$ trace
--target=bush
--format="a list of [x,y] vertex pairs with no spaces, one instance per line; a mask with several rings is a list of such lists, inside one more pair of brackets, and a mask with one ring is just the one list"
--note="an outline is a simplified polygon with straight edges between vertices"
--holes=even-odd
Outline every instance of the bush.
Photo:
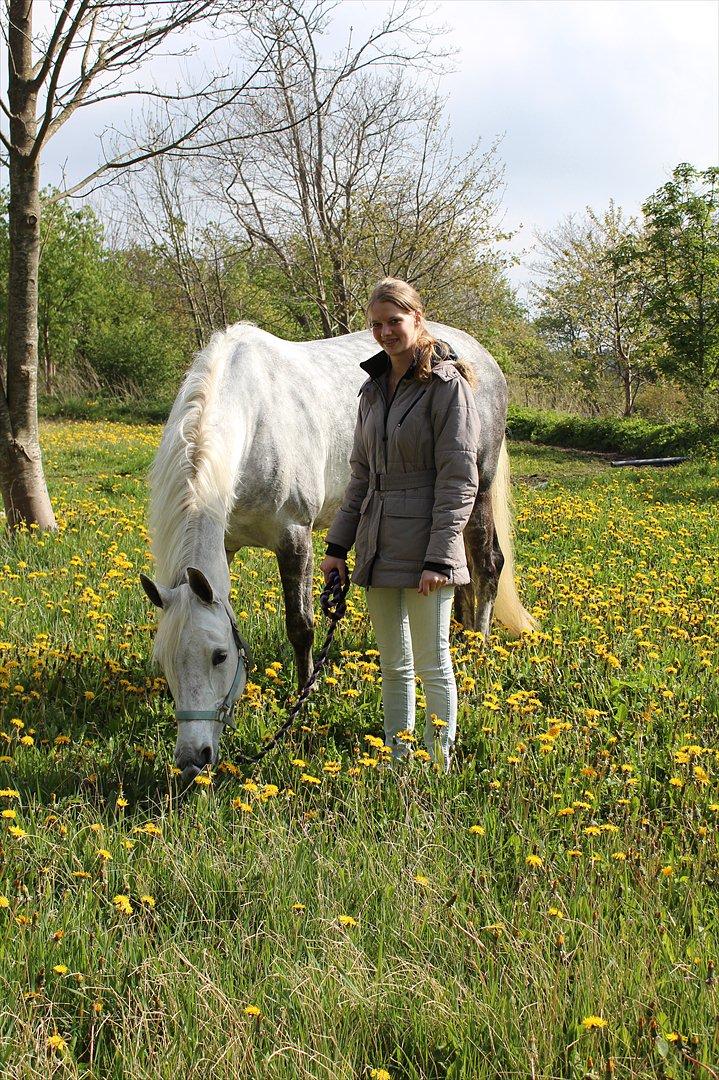
[[588,418],[510,406],[507,427],[510,438],[530,441],[539,444],[616,453],[639,457],[683,455],[695,451],[719,447],[719,427],[702,426],[690,420],[659,424],[636,418]]
[[166,423],[172,404],[172,400],[123,399],[101,396],[91,398],[73,397],[53,397],[39,398],[39,416],[45,419],[92,420],[99,421],[104,420],[128,423]]

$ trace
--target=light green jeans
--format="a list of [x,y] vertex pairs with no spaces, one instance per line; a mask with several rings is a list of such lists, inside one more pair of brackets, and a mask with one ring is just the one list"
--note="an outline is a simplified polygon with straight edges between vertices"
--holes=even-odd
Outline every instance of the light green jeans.
[[[422,679],[426,702],[424,743],[432,758],[447,773],[456,735],[457,693],[449,646],[449,632],[454,589],[451,585],[438,588],[425,597],[414,588],[370,587],[366,590],[367,604],[380,655],[385,744],[392,747],[395,760],[408,756],[408,747],[396,736],[403,731],[415,731],[415,673]],[[430,719],[433,714],[443,723],[436,730]]]

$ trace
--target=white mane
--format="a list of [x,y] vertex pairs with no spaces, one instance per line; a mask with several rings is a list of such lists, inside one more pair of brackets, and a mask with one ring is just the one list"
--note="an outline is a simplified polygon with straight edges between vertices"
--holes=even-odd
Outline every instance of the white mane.
[[219,391],[228,358],[236,345],[253,325],[240,323],[224,331],[215,333],[206,348],[198,353],[185,378],[166,425],[159,449],[150,472],[149,530],[158,583],[171,588],[179,583],[192,555],[196,524],[200,513],[207,513],[223,524],[232,508],[234,476],[228,461],[228,450],[220,425],[213,423]]

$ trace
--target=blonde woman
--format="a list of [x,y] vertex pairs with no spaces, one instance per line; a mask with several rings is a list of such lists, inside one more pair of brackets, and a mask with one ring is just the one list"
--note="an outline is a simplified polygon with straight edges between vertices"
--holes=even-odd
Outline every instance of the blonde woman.
[[354,583],[366,588],[369,613],[380,654],[385,741],[396,760],[406,757],[410,750],[399,734],[415,729],[415,673],[421,677],[426,699],[425,746],[440,766],[448,772],[456,733],[457,693],[449,647],[449,632],[454,586],[470,582],[462,534],[470,516],[478,489],[477,461],[479,422],[473,398],[473,370],[456,356],[447,343],[433,338],[425,323],[424,306],[416,290],[404,281],[386,277],[374,289],[367,307],[369,325],[381,351],[360,365],[370,376],[361,388],[351,461],[351,478],[327,536],[327,554],[321,565],[326,581],[334,568],[346,581],[348,550],[355,545]]

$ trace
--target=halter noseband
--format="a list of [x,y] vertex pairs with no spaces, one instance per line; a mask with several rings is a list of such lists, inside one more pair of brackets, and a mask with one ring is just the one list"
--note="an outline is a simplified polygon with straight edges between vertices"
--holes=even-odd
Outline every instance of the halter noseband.
[[238,660],[235,675],[231,686],[225,697],[214,709],[206,710],[176,710],[175,717],[178,723],[198,721],[208,721],[221,723],[234,731],[238,730],[232,716],[238,695],[238,689],[243,675],[247,673],[252,663],[251,653],[247,643],[240,634],[231,610],[227,605],[223,604],[231,625],[233,638],[238,650]]

